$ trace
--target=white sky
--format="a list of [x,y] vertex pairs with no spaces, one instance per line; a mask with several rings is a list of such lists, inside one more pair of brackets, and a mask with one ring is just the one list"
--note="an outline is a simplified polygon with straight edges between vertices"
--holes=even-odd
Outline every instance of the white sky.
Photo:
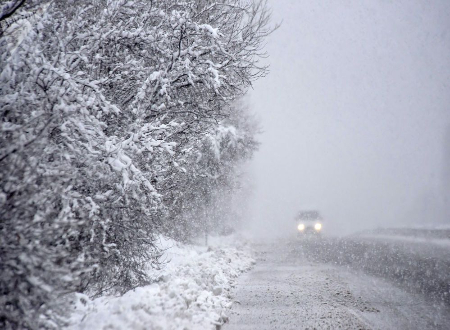
[[[293,215],[302,208],[314,206],[323,212],[333,230],[346,231],[379,225],[392,226],[407,221],[416,222],[423,217],[424,196],[441,193],[444,130],[450,127],[450,1],[326,0],[273,0],[268,2],[273,10],[273,22],[282,22],[282,26],[268,39],[267,49],[272,73],[255,83],[250,99],[253,110],[260,118],[264,132],[260,137],[261,147],[252,164],[255,188],[252,209],[254,227],[266,232],[287,232],[293,224]],[[424,219],[424,222],[432,222],[437,219]]]

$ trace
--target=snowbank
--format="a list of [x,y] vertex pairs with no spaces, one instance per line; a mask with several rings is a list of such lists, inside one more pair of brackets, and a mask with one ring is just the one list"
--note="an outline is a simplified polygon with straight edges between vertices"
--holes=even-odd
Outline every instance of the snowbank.
[[110,330],[121,329],[178,329],[218,329],[228,320],[227,311],[233,303],[230,296],[230,289],[234,286],[236,278],[243,272],[249,269],[254,263],[248,246],[236,237],[232,236],[225,238],[216,238],[211,240],[208,248],[196,246],[181,245],[169,240],[161,240],[162,246],[168,248],[165,257],[168,262],[164,270],[157,272],[150,270],[158,279],[157,283],[130,291],[121,297],[102,297],[91,301],[85,295],[77,295],[74,301],[74,312],[72,316],[70,330],[93,329],[106,329]]

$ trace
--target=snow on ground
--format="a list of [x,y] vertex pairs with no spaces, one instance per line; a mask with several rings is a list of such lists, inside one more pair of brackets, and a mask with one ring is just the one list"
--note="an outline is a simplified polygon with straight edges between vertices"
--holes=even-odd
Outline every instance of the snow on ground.
[[[389,329],[437,329],[448,330],[450,322],[450,306],[442,301],[438,301],[397,284],[381,276],[372,276],[353,268],[353,265],[342,267],[338,258],[344,245],[332,245],[333,251],[327,252],[321,243],[328,239],[325,237],[317,240],[276,240],[254,245],[254,254],[258,261],[255,269],[240,277],[234,296],[241,304],[234,304],[230,312],[230,321],[223,330],[269,330],[278,329],[289,330],[312,329],[358,329],[362,330]],[[392,267],[380,255],[380,260],[368,259],[375,263],[379,263],[379,267]],[[331,257],[326,263],[316,259],[317,255],[329,252]],[[367,249],[351,250],[351,254],[365,255]],[[411,282],[413,286],[417,283]]]
[[105,296],[92,300],[78,293],[74,302],[74,309],[68,330],[95,329],[106,329],[110,330],[123,329],[162,329],[166,330],[175,329],[219,329],[228,319],[227,313],[233,302],[230,295],[230,289],[235,286],[236,279],[240,274],[250,269],[255,262],[252,258],[250,248],[240,237],[233,236],[210,239],[208,247],[204,246],[182,245],[170,240],[162,239],[160,244],[167,249],[165,257],[168,262],[162,271],[149,270],[158,279],[157,283],[130,291],[120,297]]
[[396,235],[361,235],[361,237],[366,238],[376,239],[390,241],[396,241],[412,243],[422,243],[430,245],[435,245],[443,247],[448,248],[450,247],[450,239],[443,239],[424,237],[416,237]]

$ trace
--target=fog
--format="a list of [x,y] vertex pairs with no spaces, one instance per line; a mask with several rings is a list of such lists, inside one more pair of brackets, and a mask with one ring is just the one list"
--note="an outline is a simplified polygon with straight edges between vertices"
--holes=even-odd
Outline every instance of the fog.
[[250,171],[255,189],[252,197],[250,230],[260,234],[285,234],[295,229],[294,214],[302,209],[314,208],[320,210],[326,220],[326,228],[329,233],[349,233],[366,228],[447,224],[445,201],[448,197],[450,157],[449,137],[450,119],[450,1],[366,1],[352,0],[340,1],[272,0],[273,22],[282,22],[281,27],[270,36],[267,46],[269,56],[266,61],[271,66],[270,75],[254,84],[250,99],[251,106],[261,122],[260,149],[252,162]]

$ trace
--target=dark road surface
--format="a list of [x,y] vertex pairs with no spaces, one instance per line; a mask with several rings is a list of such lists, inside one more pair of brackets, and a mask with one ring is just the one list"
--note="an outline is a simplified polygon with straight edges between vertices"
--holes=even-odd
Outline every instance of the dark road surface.
[[344,239],[328,238],[298,241],[279,241],[255,245],[257,263],[254,269],[240,278],[234,298],[236,302],[233,306],[229,324],[225,328],[226,330],[265,329],[450,329],[450,308],[448,293],[450,272],[448,269],[450,262],[448,246],[444,245],[383,239],[368,237],[354,237]]
[[419,239],[410,237],[388,236],[360,236],[348,237],[344,239],[332,238],[306,241],[300,244],[308,251],[307,256],[309,260],[343,266],[354,269],[359,269],[369,274],[385,278],[411,291],[419,292],[436,300],[441,300],[450,306],[450,240],[437,239],[433,240]]

